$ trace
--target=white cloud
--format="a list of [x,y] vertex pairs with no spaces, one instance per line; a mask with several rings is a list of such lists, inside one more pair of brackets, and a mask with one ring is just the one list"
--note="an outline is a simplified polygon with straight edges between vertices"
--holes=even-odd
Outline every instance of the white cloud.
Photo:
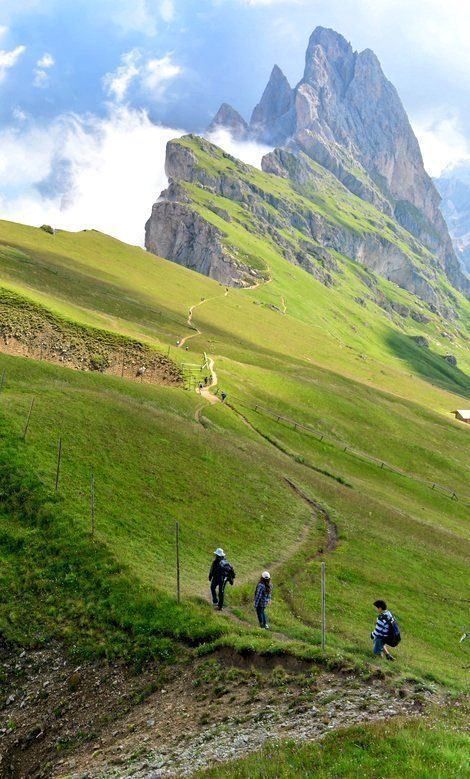
[[160,14],[163,20],[168,23],[172,21],[174,17],[175,13],[175,9],[173,0],[162,0],[160,4]]
[[1,38],[5,37],[8,32],[8,27],[4,25],[0,25],[0,38]]
[[248,164],[261,169],[261,160],[264,155],[273,149],[272,147],[266,146],[250,140],[243,141],[234,139],[228,129],[223,128],[219,128],[206,135],[209,141],[218,146],[228,153]]
[[103,81],[104,88],[109,95],[118,102],[122,102],[126,96],[129,88],[133,80],[139,75],[140,71],[141,52],[136,48],[122,55],[121,59],[121,63],[116,70],[105,75]]
[[44,69],[48,69],[55,65],[55,60],[51,54],[46,52],[43,55],[37,62],[37,67]]
[[15,49],[8,51],[4,50],[0,50],[0,81],[4,78],[8,70],[12,68],[17,62],[26,49],[25,45],[18,45]]
[[115,71],[106,74],[103,80],[103,84],[106,91],[116,102],[122,103],[127,96],[132,83],[136,81],[144,92],[153,99],[161,99],[169,81],[182,73],[182,67],[173,62],[171,53],[167,53],[161,59],[155,58],[144,61],[142,53],[139,49],[134,49],[122,55],[120,64]]
[[45,70],[39,69],[35,69],[34,72],[33,86],[37,88],[44,88],[48,85],[49,79],[49,74]]
[[[150,214],[151,206],[167,183],[164,171],[165,149],[167,141],[182,134],[182,131],[153,124],[145,112],[132,110],[126,107],[113,107],[106,118],[67,115],[44,127],[32,127],[0,132],[0,211],[2,218],[33,224],[49,223],[60,228],[74,230],[95,228],[133,244],[143,244],[145,222]],[[59,186],[55,183],[61,170],[65,172]]]
[[417,118],[412,122],[414,130],[420,144],[426,169],[433,176],[439,176],[444,169],[470,157],[470,144],[461,130],[458,116],[454,114],[447,114],[442,110],[438,116],[425,116]]
[[182,73],[182,68],[172,61],[172,54],[168,53],[160,59],[152,59],[147,62],[143,71],[142,82],[144,87],[151,93],[153,97],[161,97],[167,85],[167,82],[173,79]]
[[46,52],[37,62],[34,74],[33,86],[37,88],[45,88],[49,82],[49,75],[48,70],[54,66],[55,61],[51,54]]
[[92,12],[113,23],[127,36],[130,32],[137,32],[148,37],[152,37],[156,35],[157,29],[156,20],[158,13],[152,2],[152,8],[146,0],[101,0],[97,3],[93,3],[93,8]]
[[[166,142],[181,135],[184,131],[153,124],[145,111],[137,111],[124,106],[112,105],[107,117],[65,115],[47,125],[34,125],[26,115],[16,129],[0,130],[0,217],[14,221],[39,225],[45,223],[67,230],[97,229],[133,244],[143,245],[145,223],[149,216],[152,205],[168,183],[164,170]],[[247,163],[260,167],[261,156],[270,149],[255,143],[235,141],[224,129],[210,135],[210,140]]]
[[12,116],[15,121],[20,123],[25,121],[27,119],[28,115],[19,106],[17,106],[13,108],[12,112]]

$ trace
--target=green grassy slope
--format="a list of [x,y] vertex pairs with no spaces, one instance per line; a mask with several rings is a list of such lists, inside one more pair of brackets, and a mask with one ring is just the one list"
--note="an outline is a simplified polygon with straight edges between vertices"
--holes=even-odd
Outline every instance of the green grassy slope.
[[[22,358],[0,356],[0,369],[6,368],[6,385],[0,397],[4,452],[8,446],[22,470],[37,474],[48,490],[53,490],[57,439],[64,438],[64,456],[58,503],[53,503],[54,522],[69,527],[62,549],[56,536],[56,554],[71,555],[73,532],[89,545],[89,469],[93,463],[96,479],[96,535],[91,548],[105,559],[93,570],[97,603],[102,582],[114,610],[86,608],[78,584],[68,596],[69,610],[61,605],[61,576],[53,578],[46,529],[23,522],[21,505],[6,506],[3,524],[4,593],[0,614],[4,633],[31,642],[45,624],[49,633],[78,637],[90,634],[103,651],[117,651],[138,635],[140,644],[172,635],[264,647],[294,642],[296,652],[319,652],[319,547],[324,547],[325,527],[285,482],[286,476],[327,509],[339,530],[339,547],[327,555],[329,652],[360,664],[370,650],[371,600],[387,597],[405,632],[398,671],[461,687],[465,678],[464,648],[457,642],[466,618],[464,583],[468,548],[468,464],[462,456],[469,432],[450,417],[450,411],[467,403],[465,304],[459,300],[459,321],[449,323],[430,311],[424,324],[383,309],[368,297],[368,273],[343,257],[336,286],[328,287],[300,268],[286,262],[267,240],[255,244],[271,281],[252,290],[225,290],[218,283],[93,231],[51,236],[36,229],[4,222],[0,224],[2,285],[70,320],[138,338],[165,352],[181,336],[195,334],[186,323],[189,307],[198,303],[192,319],[202,333],[188,342],[190,355],[171,347],[173,359],[202,362],[204,350],[214,357],[220,387],[228,392],[230,405],[205,406],[201,426],[193,417],[202,399],[181,389],[148,386],[115,377],[83,373]],[[223,543],[238,571],[237,586],[228,596],[241,621],[214,616],[207,602],[207,570],[213,546]],[[255,576],[266,566],[273,568],[277,594],[271,610],[275,639],[255,631],[250,599]],[[344,450],[346,445],[419,477],[456,490],[459,501]],[[181,525],[184,607],[179,612],[174,605],[174,521]],[[387,296],[419,312],[423,305],[409,294],[374,276],[373,284]],[[33,627],[23,635],[20,626],[25,578],[35,605]],[[324,433],[323,441],[255,409],[258,404]],[[241,219],[232,221],[230,239],[247,252],[247,232]],[[20,439],[31,396],[37,398],[26,443]],[[453,368],[440,357],[450,347],[444,331],[451,337],[459,368]],[[49,610],[34,594],[53,579]],[[426,335],[431,347],[423,351],[410,335]],[[35,552],[20,537],[34,533]],[[21,548],[23,564],[15,574],[13,563]],[[117,566],[117,576],[109,578],[107,565]],[[143,606],[126,608],[143,597]],[[77,573],[79,583],[90,573]],[[39,559],[50,572],[42,574]]]

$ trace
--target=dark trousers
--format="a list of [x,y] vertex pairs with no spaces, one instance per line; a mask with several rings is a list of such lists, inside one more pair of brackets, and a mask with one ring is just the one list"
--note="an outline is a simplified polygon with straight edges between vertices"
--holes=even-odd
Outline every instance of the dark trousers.
[[225,582],[213,579],[210,586],[213,604],[218,606],[219,610],[223,609],[224,599]]
[[264,606],[258,605],[256,608],[256,610],[260,627],[265,628],[267,623],[266,615]]

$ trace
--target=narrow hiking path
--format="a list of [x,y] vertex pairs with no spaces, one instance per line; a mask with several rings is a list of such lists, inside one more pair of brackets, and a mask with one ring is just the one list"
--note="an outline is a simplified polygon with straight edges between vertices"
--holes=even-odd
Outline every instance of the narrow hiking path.
[[[312,521],[304,525],[295,544],[290,548],[288,557],[269,564],[269,568],[274,576],[291,557],[301,550],[307,541],[312,528],[320,516],[324,521],[326,533],[326,540],[324,545],[314,551],[309,561],[335,550],[338,544],[338,534],[336,525],[332,521],[327,510],[316,501],[304,493],[302,489],[285,476],[286,482],[294,493],[309,506]],[[206,362],[210,375],[210,382],[204,386],[196,388],[196,392],[207,402],[212,405],[220,402],[220,398],[210,391],[218,382],[217,375],[213,358],[206,355]],[[228,401],[226,405],[256,434],[291,460],[292,456],[260,431],[236,408]],[[192,320],[194,310],[205,303],[223,296],[219,295],[211,298],[205,299],[190,307],[188,315],[188,325],[194,328],[195,332],[180,341],[179,347],[183,346],[185,341],[202,333],[201,329],[194,325]],[[234,612],[233,608],[226,606],[223,616],[235,623],[251,629],[256,629],[256,624]],[[274,631],[269,634],[282,641],[291,641],[292,637],[281,631]],[[194,415],[194,420],[200,424],[202,412],[205,407],[205,402],[196,408]],[[285,299],[281,296],[282,312],[284,316],[287,310]],[[295,612],[289,598],[283,593],[285,602],[290,606],[295,617]],[[260,282],[247,289],[254,289],[259,286]],[[225,289],[223,297],[227,297],[229,289]]]
[[[221,399],[215,394],[209,391],[218,384],[218,380],[214,365],[214,358],[207,356],[207,363],[210,375],[210,383],[196,388],[196,392],[211,405],[221,402]],[[214,296],[210,298],[201,299],[198,303],[194,304],[189,308],[187,322],[188,326],[192,328],[194,332],[182,338],[177,344],[177,348],[181,348],[191,339],[201,335],[203,331],[193,323],[193,313],[196,308],[206,303],[221,297],[227,297],[230,289],[226,287],[223,294]],[[259,281],[251,286],[237,289],[244,290],[253,290],[257,288],[262,284],[265,285],[271,282],[271,277],[267,280]],[[202,404],[195,409],[194,418],[196,422],[200,423],[202,414],[205,404]]]
[[[335,551],[339,543],[337,526],[331,519],[328,511],[319,503],[309,496],[297,485],[291,479],[284,477],[286,482],[295,494],[305,502],[311,511],[311,522],[304,525],[296,542],[289,550],[289,557],[267,564],[273,579],[275,579],[276,573],[281,570],[284,564],[305,546],[310,532],[315,525],[318,518],[323,520],[326,533],[325,544],[316,549],[307,559],[307,563],[317,559],[324,558],[325,554]],[[257,629],[256,616],[254,616],[252,621],[235,612],[233,607],[225,606],[224,615],[233,622],[246,628]],[[296,614],[294,598],[280,583],[278,587],[283,599],[290,608],[294,617],[310,627],[317,628],[320,627],[308,621]],[[272,637],[284,641],[293,641],[292,637],[280,630],[268,631]],[[235,606],[235,610],[239,611],[239,607]]]
[[[211,388],[217,385],[217,375],[214,366],[214,359],[209,357],[208,358],[208,366],[211,378],[209,383],[201,388],[197,388],[196,391],[211,405],[221,402],[218,396],[210,392]],[[204,403],[197,407],[194,414],[194,418],[196,422],[200,422],[202,412],[206,404]]]
[[202,334],[202,331],[192,322],[194,309],[198,308],[204,304],[216,299],[220,297],[226,297],[228,294],[228,288],[226,288],[223,294],[201,299],[198,303],[194,304],[189,308],[187,322],[188,326],[192,328],[195,332],[186,336],[181,339],[177,345],[178,349],[179,348],[183,347],[187,341],[198,336]]

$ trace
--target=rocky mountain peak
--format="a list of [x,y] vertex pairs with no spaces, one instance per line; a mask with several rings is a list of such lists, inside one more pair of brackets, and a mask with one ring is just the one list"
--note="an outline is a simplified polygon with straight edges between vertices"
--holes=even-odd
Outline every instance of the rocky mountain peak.
[[250,132],[259,138],[266,142],[275,144],[283,141],[294,129],[294,117],[293,113],[294,93],[286,77],[280,68],[276,64],[272,70],[268,83],[263,93],[260,101],[254,109],[250,120]]
[[357,53],[343,36],[331,29],[317,27],[311,35],[306,54],[304,76],[293,90],[279,67],[274,68],[260,101],[253,112],[249,128],[249,137],[274,146],[281,146],[298,153],[302,152],[330,171],[352,192],[394,218],[434,254],[452,283],[459,288],[468,291],[470,283],[462,274],[440,207],[440,196],[425,169],[419,145],[397,91],[383,73],[379,60],[370,49]]
[[343,36],[331,29],[321,27],[317,27],[310,37],[305,59],[304,82],[316,85],[323,81],[322,72],[326,65],[338,73],[340,80],[347,83],[351,79],[357,54],[354,53],[350,44]]
[[221,105],[208,128],[208,131],[211,132],[221,128],[228,129],[235,138],[242,138],[246,136],[248,132],[248,125],[238,111],[229,104],[224,102]]

